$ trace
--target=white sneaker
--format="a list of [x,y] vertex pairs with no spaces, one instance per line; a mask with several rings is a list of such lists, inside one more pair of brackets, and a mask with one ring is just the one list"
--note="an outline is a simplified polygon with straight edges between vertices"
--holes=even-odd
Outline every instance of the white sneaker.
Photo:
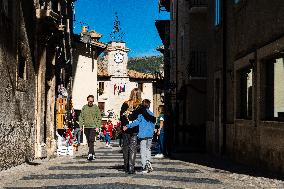
[[104,146],[109,147],[109,145],[107,144]]
[[164,158],[164,155],[162,154],[157,154],[153,157],[158,158]]
[[88,161],[95,160],[95,156],[92,154],[88,154],[88,158],[86,159],[90,160]]
[[150,172],[148,168],[147,169],[147,165],[142,171],[142,174],[145,174]]
[[152,172],[153,170],[153,168],[151,163],[148,159],[146,162],[147,167],[149,172]]

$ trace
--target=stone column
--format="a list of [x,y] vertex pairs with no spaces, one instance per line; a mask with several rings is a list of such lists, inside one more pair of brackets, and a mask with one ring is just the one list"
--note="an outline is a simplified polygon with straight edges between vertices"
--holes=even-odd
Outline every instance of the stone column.
[[40,46],[39,44],[38,62],[39,64],[36,77],[36,138],[35,153],[35,157],[38,158],[46,157],[45,146],[45,139],[44,141],[45,133],[44,127],[45,105],[45,83],[46,63],[46,47],[44,46]]
[[55,62],[55,55],[54,53],[49,55],[52,57],[51,62],[47,62],[47,64],[51,64],[52,65],[48,67],[47,73],[51,76],[48,76],[47,81],[47,88],[46,93],[47,91],[46,98],[46,118],[45,122],[46,128],[46,138],[47,152],[47,156],[51,156],[55,153],[56,149],[55,132],[56,132],[55,121],[56,112],[55,111],[55,93],[56,85],[55,68],[54,70]]

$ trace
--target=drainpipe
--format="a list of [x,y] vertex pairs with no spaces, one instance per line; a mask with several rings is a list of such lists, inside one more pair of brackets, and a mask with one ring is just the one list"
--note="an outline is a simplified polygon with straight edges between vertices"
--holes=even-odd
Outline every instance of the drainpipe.
[[227,67],[226,63],[227,63],[227,24],[227,16],[226,12],[227,6],[227,2],[226,0],[222,0],[222,13],[223,25],[222,29],[223,35],[222,43],[223,47],[222,49],[223,57],[223,70],[222,74],[223,80],[223,142],[221,154],[224,155],[226,152],[226,131],[227,113],[227,72],[226,74]]

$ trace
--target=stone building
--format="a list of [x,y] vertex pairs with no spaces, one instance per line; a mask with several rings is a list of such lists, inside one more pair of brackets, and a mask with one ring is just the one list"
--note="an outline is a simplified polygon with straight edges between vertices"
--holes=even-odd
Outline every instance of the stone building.
[[[180,140],[184,143],[194,144],[192,134],[196,133],[196,129],[178,134],[179,130],[184,131],[181,125],[191,124],[187,128],[193,127],[195,121],[201,125],[206,121],[206,150],[216,155],[226,155],[239,162],[264,168],[283,173],[284,168],[283,111],[284,107],[283,94],[283,79],[284,74],[283,55],[284,39],[283,18],[282,14],[284,5],[283,1],[248,1],[244,0],[224,1],[219,0],[209,1],[198,0],[190,1],[179,0],[175,1],[160,0],[160,5],[163,10],[171,11],[170,30],[170,65],[171,75],[165,78],[174,84],[170,89],[172,93],[171,104],[176,114],[180,115],[174,122],[174,141]],[[205,129],[197,134],[204,138]],[[205,65],[199,73],[197,65]],[[199,111],[199,115],[194,114]]]
[[0,60],[1,82],[0,87],[1,93],[0,138],[0,142],[2,146],[0,150],[0,170],[5,169],[23,162],[32,160],[34,158],[41,158],[52,155],[55,149],[54,142],[56,128],[55,127],[55,103],[56,87],[57,83],[68,83],[71,69],[71,40],[73,15],[72,12],[72,1],[67,2],[55,0],[50,1],[28,0],[22,1],[2,0],[0,3]]
[[36,103],[36,147],[36,157],[44,157],[53,155],[53,154],[56,149],[55,141],[56,127],[55,123],[56,113],[55,109],[56,105],[56,99],[58,95],[58,86],[63,85],[70,95],[72,83],[72,65],[73,61],[72,50],[72,43],[71,39],[73,34],[73,1],[63,1],[59,0],[45,1],[40,1],[36,0],[35,4],[37,24],[36,27],[36,58],[35,57],[36,65],[36,97],[35,95]]
[[81,33],[81,36],[76,36],[74,39],[74,51],[73,56],[74,54],[73,75],[73,83],[72,98],[75,110],[79,110],[87,103],[87,99],[86,99],[88,95],[94,95],[97,104],[97,81],[98,67],[97,63],[98,57],[106,48],[107,44],[98,41],[103,36],[96,31],[92,31],[88,32],[87,30]]
[[[153,84],[154,76],[150,74],[145,74],[133,71],[127,69],[128,57],[128,52],[129,50],[126,46],[125,42],[121,42],[111,41],[108,45],[105,51],[104,57],[101,63],[106,65],[100,65],[101,69],[99,70],[98,77],[98,87],[99,91],[98,96],[98,103],[101,110],[108,116],[108,111],[112,111],[115,115],[119,116],[121,106],[123,102],[129,99],[130,93],[133,88],[139,88],[142,92],[142,99],[146,98],[153,102]],[[150,109],[153,111],[153,103],[151,103]]]
[[[119,117],[121,105],[129,98],[131,90],[136,87],[141,89],[142,93],[142,99],[146,98],[153,102],[153,92],[154,94],[153,86],[154,76],[150,74],[146,74],[140,73],[127,69],[129,48],[127,48],[126,43],[122,40],[124,33],[121,31],[120,24],[117,13],[115,13],[116,18],[114,23],[113,30],[110,35],[112,39],[107,44],[97,41],[103,36],[95,31],[87,32],[82,31],[80,41],[76,46],[76,51],[74,54],[75,59],[74,76],[73,92],[74,106],[75,110],[81,111],[82,106],[86,104],[86,97],[90,94],[94,95],[96,104],[98,105],[104,115],[104,122],[110,114],[115,124]],[[102,52],[104,53],[98,62],[98,57]],[[153,110],[153,104],[158,104],[155,102],[151,104],[151,110]]]
[[[106,44],[98,41],[101,35],[94,31],[89,32],[100,36],[96,39],[91,39],[89,46],[84,43],[84,37],[79,38],[75,38],[74,60],[73,75],[74,79],[73,86],[72,97],[74,105],[74,109],[80,111],[82,107],[86,104],[86,97],[90,94],[94,95],[95,99],[95,103],[99,106],[103,114],[108,115],[110,111],[116,115],[115,120],[117,121],[122,103],[129,98],[131,90],[136,87],[140,88],[142,92],[142,98],[148,98],[153,102],[153,85],[154,76],[149,74],[144,74],[127,69],[128,58],[127,54],[129,50],[126,46],[124,42],[117,42],[113,41]],[[103,51],[104,54],[99,62],[98,57]],[[151,108],[153,111],[153,103],[152,104]]]
[[33,7],[33,1],[26,1],[24,6],[20,1],[9,1],[7,0],[0,3],[0,86],[0,102],[1,106],[0,115],[0,142],[1,146],[0,151],[0,170],[6,169],[16,164],[19,164],[33,158],[35,153],[34,149],[35,135],[35,90],[35,78],[33,46],[34,32],[33,23],[27,23],[26,21],[33,17],[32,13],[27,11],[29,6]]
[[[167,48],[169,55],[169,66],[165,66],[165,70],[169,70],[165,74],[165,80],[170,81],[166,88],[168,99],[167,105],[175,115],[173,125],[173,139],[176,151],[196,151],[205,150],[205,137],[206,115],[206,104],[207,60],[208,37],[207,36],[207,1],[202,0],[196,1],[177,0],[175,1],[160,0],[159,2],[161,10],[170,11],[171,15],[171,20],[167,21],[156,21],[157,28],[162,40],[169,44]],[[168,25],[166,30],[164,25]],[[165,41],[163,38],[170,39]]]
[[284,133],[283,112],[284,104],[283,97],[284,83],[283,53],[284,43],[283,12],[284,2],[279,0],[273,1],[245,1],[241,0],[229,1],[224,1],[217,0],[209,2],[209,15],[210,53],[208,57],[208,101],[207,142],[208,150],[217,154],[226,154],[239,162],[256,166],[284,173]]

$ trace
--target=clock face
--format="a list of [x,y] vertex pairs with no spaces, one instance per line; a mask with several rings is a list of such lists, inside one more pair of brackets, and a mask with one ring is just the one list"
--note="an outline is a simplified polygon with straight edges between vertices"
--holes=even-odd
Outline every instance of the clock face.
[[114,61],[117,63],[122,63],[124,59],[124,57],[122,53],[119,52],[115,54],[114,57]]

